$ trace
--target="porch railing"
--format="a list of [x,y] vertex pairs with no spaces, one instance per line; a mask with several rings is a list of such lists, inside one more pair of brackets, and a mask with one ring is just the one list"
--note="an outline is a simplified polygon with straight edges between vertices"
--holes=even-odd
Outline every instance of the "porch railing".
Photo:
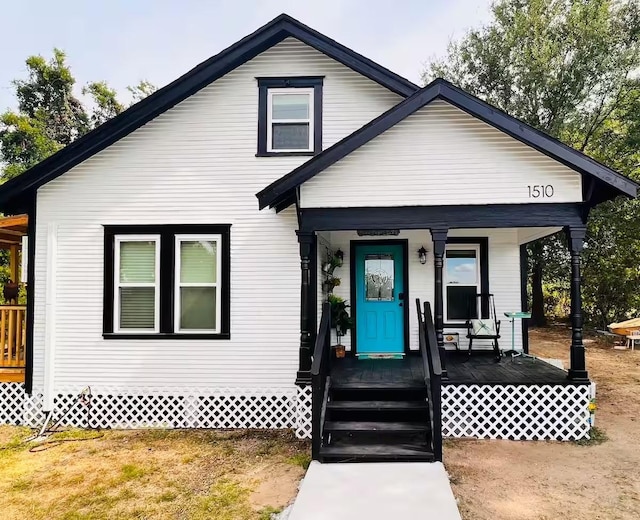
[[323,427],[327,398],[330,382],[329,378],[331,355],[330,349],[331,331],[330,322],[331,312],[329,303],[325,302],[322,307],[322,313],[313,353],[311,370],[312,386],[312,456],[313,460],[318,460],[324,437]]
[[442,461],[443,456],[442,449],[442,428],[441,399],[442,367],[430,303],[425,301],[423,308],[419,299],[416,299],[416,303],[419,326],[419,347],[422,360],[428,397],[429,415],[431,430],[431,446],[435,461]]
[[11,306],[0,306],[0,368],[24,368],[26,360],[26,306],[13,305]]

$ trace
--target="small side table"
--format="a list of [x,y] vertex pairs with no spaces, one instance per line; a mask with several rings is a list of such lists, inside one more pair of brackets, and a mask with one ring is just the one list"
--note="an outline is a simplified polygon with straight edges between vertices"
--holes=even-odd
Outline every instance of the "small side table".
[[519,351],[515,349],[515,320],[520,319],[522,320],[531,318],[531,312],[514,311],[516,312],[504,312],[505,317],[509,318],[511,325],[511,349],[503,352],[505,354],[511,353],[512,362],[515,357],[528,357],[534,359],[536,357],[525,353],[523,351]]
[[444,340],[444,346],[450,345],[454,346],[456,351],[459,351],[460,349],[459,337],[459,333],[455,332],[456,333],[445,333],[443,338]]

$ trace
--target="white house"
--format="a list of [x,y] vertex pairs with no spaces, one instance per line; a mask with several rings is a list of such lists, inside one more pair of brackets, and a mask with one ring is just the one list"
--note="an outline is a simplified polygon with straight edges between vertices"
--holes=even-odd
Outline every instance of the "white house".
[[[619,195],[636,197],[636,183],[440,79],[422,88],[283,14],[0,188],[0,209],[4,214],[28,214],[28,300],[25,326],[12,367],[25,369],[24,382],[0,383],[0,420],[38,425],[49,415],[71,424],[114,427],[294,428],[301,437],[314,436],[314,458],[438,459],[442,435],[531,439],[574,439],[588,436],[590,387],[582,341],[579,258],[589,209]],[[498,356],[501,350],[527,351],[526,329],[518,319],[513,326],[503,314],[525,310],[524,244],[565,228],[572,258],[572,364],[567,373],[540,360]],[[330,291],[348,300],[353,326],[342,340],[348,351],[344,359],[333,359],[325,301]],[[8,338],[23,326],[1,324],[6,362]],[[469,349],[469,332],[473,326],[489,326]]]

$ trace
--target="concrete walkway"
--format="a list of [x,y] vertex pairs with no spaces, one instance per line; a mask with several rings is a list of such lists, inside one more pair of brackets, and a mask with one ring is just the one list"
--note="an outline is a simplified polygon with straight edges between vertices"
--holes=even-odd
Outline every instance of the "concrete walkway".
[[345,463],[323,464],[312,462],[304,479],[288,520],[352,520],[357,519],[380,520],[461,520],[444,466],[440,463]]

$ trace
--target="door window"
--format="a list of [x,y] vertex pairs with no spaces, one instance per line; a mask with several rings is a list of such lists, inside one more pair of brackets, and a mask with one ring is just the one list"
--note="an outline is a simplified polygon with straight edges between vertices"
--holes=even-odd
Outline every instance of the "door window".
[[394,258],[392,254],[369,254],[365,256],[365,297],[366,301],[394,301],[394,284],[395,280],[394,265]]

